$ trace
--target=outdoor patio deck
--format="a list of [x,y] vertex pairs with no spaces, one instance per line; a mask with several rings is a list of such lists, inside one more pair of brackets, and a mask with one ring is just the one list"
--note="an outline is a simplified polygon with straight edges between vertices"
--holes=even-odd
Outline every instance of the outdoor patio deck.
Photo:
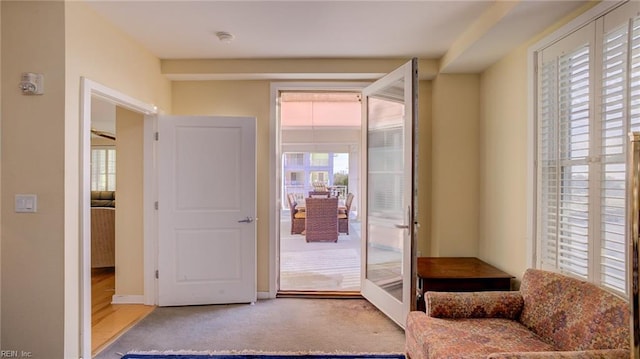
[[279,290],[284,291],[360,291],[361,250],[360,223],[354,220],[350,220],[350,235],[340,234],[336,243],[330,242],[316,242],[306,243],[304,235],[290,233],[290,216],[287,210],[284,210],[281,217],[280,238],[280,283]]

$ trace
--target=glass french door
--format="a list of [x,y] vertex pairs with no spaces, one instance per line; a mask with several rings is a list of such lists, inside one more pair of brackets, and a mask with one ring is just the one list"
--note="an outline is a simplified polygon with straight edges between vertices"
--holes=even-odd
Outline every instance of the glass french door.
[[417,60],[413,59],[363,90],[363,114],[366,131],[363,131],[363,141],[366,145],[363,162],[366,175],[364,186],[366,214],[363,218],[362,269],[361,291],[363,296],[403,328],[409,311],[415,298],[414,282],[414,244],[415,208],[414,204],[415,184],[415,132],[417,120]]

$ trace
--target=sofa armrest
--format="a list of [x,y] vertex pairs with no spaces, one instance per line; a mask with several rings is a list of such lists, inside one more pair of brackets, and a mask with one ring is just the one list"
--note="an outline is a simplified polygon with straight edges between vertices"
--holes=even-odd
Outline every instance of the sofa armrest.
[[631,353],[629,349],[604,349],[602,350],[568,351],[535,352],[521,352],[499,353],[490,354],[487,358],[492,359],[597,359],[601,358],[614,359],[626,359],[630,357]]
[[524,304],[523,299],[519,292],[515,291],[490,291],[486,292],[426,292],[425,296],[426,308],[426,314],[432,317],[443,318],[504,318],[513,320],[519,317]]

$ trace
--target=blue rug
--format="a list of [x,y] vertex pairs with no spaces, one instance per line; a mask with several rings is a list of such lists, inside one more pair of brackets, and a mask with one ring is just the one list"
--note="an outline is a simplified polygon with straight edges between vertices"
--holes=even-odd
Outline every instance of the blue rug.
[[121,359],[405,359],[404,354],[282,354],[284,355],[276,354],[164,354],[160,353],[158,354],[127,354]]

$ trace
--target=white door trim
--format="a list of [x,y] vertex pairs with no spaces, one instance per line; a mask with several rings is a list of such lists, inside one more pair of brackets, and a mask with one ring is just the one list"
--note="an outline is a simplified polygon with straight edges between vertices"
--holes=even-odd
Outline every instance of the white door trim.
[[282,91],[325,91],[329,90],[346,91],[355,91],[360,92],[372,82],[272,82],[270,85],[270,146],[272,149],[269,164],[270,171],[269,175],[270,181],[269,186],[270,190],[269,199],[269,206],[273,206],[269,212],[270,231],[269,236],[269,293],[259,292],[258,299],[275,298],[277,293],[277,282],[279,259],[279,245],[278,238],[280,231],[280,217],[281,205],[280,201],[281,195],[280,191],[282,178],[281,177],[281,148],[278,94]]
[[[145,115],[144,128],[145,137],[144,142],[144,212],[144,300],[145,304],[155,304],[156,298],[155,281],[153,277],[157,252],[152,251],[158,238],[152,238],[156,231],[151,229],[155,222],[155,215],[147,198],[154,198],[154,177],[152,155],[153,145],[152,136],[155,125],[154,116],[158,111],[156,106],[142,102],[125,94],[81,76],[80,121],[80,174],[79,189],[80,194],[79,215],[80,232],[79,276],[80,280],[79,287],[80,299],[79,297],[80,339],[80,358],[91,358],[91,264],[90,241],[91,234],[90,221],[90,169],[91,147],[90,135],[91,125],[91,100],[94,96],[114,104]],[[75,277],[67,279],[75,281]]]

